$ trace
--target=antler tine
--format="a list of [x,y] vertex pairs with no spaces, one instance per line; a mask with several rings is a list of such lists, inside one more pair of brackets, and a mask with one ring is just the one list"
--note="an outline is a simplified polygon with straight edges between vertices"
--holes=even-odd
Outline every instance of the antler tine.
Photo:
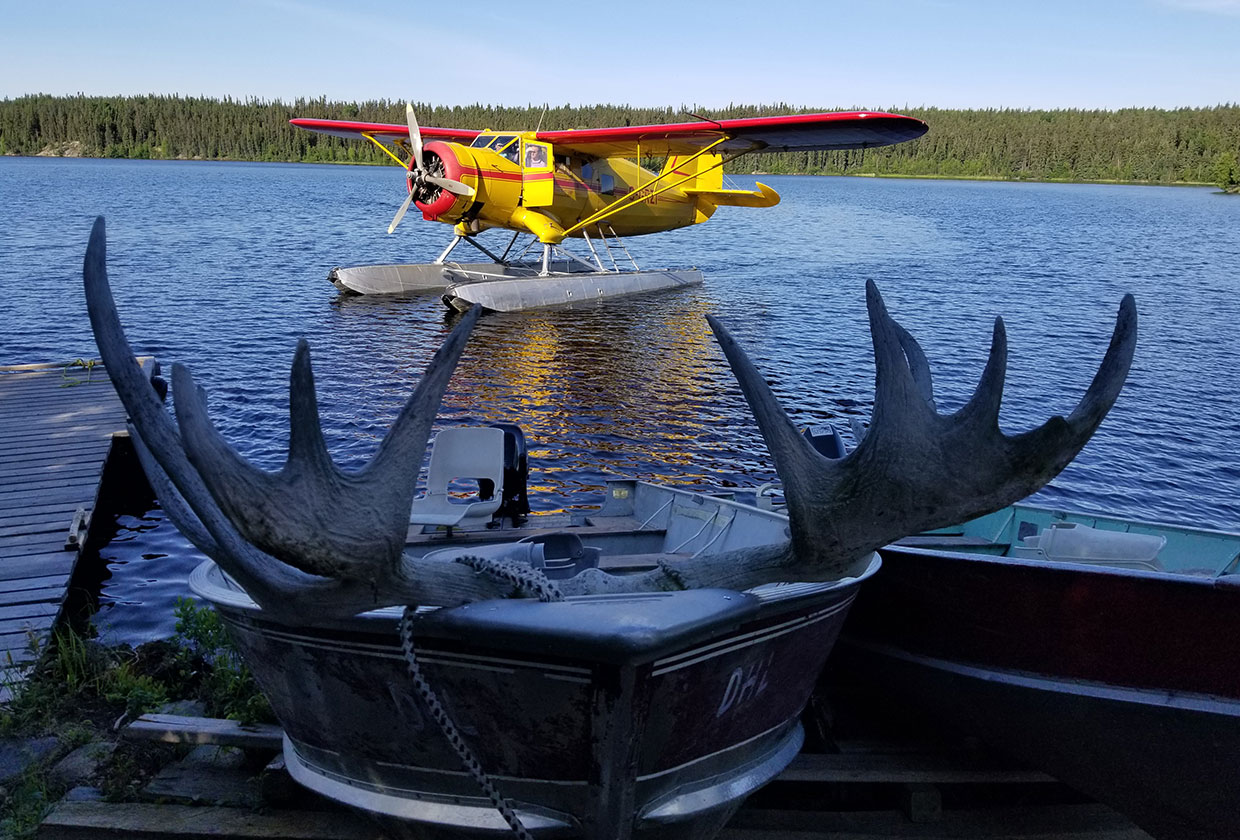
[[1079,427],[1088,426],[1091,430],[1097,427],[1117,398],[1130,370],[1136,347],[1138,319],[1135,298],[1129,293],[1122,298],[1117,319],[1117,324],[1103,361],[1089,388],[1076,408],[1068,418],[1069,423]]
[[419,385],[402,410],[370,465],[357,472],[345,472],[336,466],[327,452],[320,427],[308,346],[300,342],[290,374],[290,452],[284,468],[274,474],[259,469],[235,452],[214,427],[207,411],[205,392],[194,384],[191,374],[179,364],[173,367],[173,390],[179,422],[188,455],[218,504],[246,540],[280,560],[309,573],[337,578],[376,581],[393,573],[401,561],[417,474],[439,403],[478,315],[474,311],[465,316],[436,354]]
[[795,493],[795,487],[801,480],[801,472],[792,468],[793,464],[827,462],[797,430],[760,373],[736,340],[716,317],[707,313],[706,318],[728,362],[754,416],[787,493]]
[[224,552],[219,544],[205,527],[191,506],[177,488],[143,439],[141,434],[131,422],[127,426],[139,462],[161,507],[184,536],[205,555],[213,559]]
[[434,355],[413,393],[406,402],[371,462],[362,470],[375,482],[386,487],[407,489],[407,496],[398,503],[399,513],[406,525],[415,486],[415,476],[424,458],[431,428],[444,393],[481,312],[481,306],[471,306]]
[[1006,373],[1007,351],[1006,329],[1002,318],[996,317],[992,332],[992,341],[987,363],[971,398],[956,414],[963,426],[985,430],[997,431]]
[[931,408],[935,408],[932,374],[928,361],[920,345],[908,331],[896,322],[892,321],[901,348],[904,353],[911,377],[919,394]]
[[884,425],[883,412],[895,411],[897,417],[910,420],[919,420],[934,413],[934,404],[929,366],[923,351],[912,335],[891,318],[876,284],[872,281],[866,281],[866,300],[875,359],[876,373],[875,398],[869,438],[876,431],[875,427]]
[[1039,453],[1050,451],[1055,457],[1047,460],[1048,480],[1064,468],[1084,446],[1105,417],[1117,398],[1130,369],[1136,346],[1138,319],[1135,300],[1131,294],[1126,294],[1121,302],[1116,325],[1104,359],[1082,399],[1067,418],[1053,417],[1039,428],[1010,438],[1013,461],[1024,462],[1038,457]]
[[305,467],[312,464],[322,470],[334,465],[327,450],[317,404],[317,398],[310,358],[309,343],[303,338],[299,338],[290,373],[290,427],[288,463],[290,468]]
[[123,331],[109,285],[106,267],[106,238],[104,217],[98,217],[93,224],[83,265],[83,277],[89,317],[100,353],[117,393],[143,438],[165,465],[172,479],[192,502],[209,501],[209,494],[195,494],[195,475],[184,455],[176,429],[149,382],[143,374]]

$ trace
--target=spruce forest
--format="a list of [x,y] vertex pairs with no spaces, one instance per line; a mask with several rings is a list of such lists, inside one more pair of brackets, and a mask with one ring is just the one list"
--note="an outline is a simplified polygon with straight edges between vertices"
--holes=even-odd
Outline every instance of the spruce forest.
[[[1092,110],[953,110],[918,107],[884,108],[926,120],[931,131],[918,140],[883,149],[752,155],[733,161],[728,168],[734,173],[857,174],[928,177],[1212,184],[1234,189],[1240,181],[1240,104],[1204,108]],[[369,144],[323,136],[293,128],[287,120],[302,117],[404,123],[404,103],[384,101],[357,103],[299,100],[291,103],[173,96],[65,97],[33,95],[0,100],[0,154],[177,159],[360,163],[385,163],[389,160]],[[435,106],[414,103],[424,125],[502,130],[587,128],[692,121],[698,116],[719,119],[811,111],[783,105],[733,106],[723,109],[638,108],[609,105],[570,107]]]

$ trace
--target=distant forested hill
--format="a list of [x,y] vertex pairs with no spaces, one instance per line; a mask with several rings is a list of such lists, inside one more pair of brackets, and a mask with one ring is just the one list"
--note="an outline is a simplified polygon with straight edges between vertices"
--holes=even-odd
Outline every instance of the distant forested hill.
[[[897,109],[927,121],[931,131],[918,141],[867,151],[791,153],[746,156],[729,165],[733,172],[854,174],[1056,180],[1237,184],[1240,180],[1240,105],[1229,104],[1210,108],[1033,111],[1009,109],[989,110]],[[318,135],[292,128],[287,121],[294,116],[403,123],[404,103],[381,101],[354,103],[302,100],[291,103],[169,96],[59,97],[36,95],[0,100],[0,154],[94,156],[99,157],[379,163],[387,160],[370,145]],[[694,119],[682,110],[605,105],[574,107],[504,107],[476,105],[451,107],[417,105],[420,122],[430,126],[509,129],[541,127],[551,129],[650,124]],[[804,111],[783,104],[697,111],[702,116],[718,119]]]

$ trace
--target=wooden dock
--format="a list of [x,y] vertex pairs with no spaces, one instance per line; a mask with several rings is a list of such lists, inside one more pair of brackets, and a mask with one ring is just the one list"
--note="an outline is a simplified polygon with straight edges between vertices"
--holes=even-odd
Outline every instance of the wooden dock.
[[[1152,840],[1110,808],[1061,793],[1062,786],[1044,774],[986,758],[923,750],[906,743],[842,742],[834,754],[802,754],[775,781],[745,804],[718,840],[893,840],[898,837],[925,840]],[[100,791],[85,787],[74,789],[48,814],[36,833],[39,840],[102,840],[106,838],[148,838],[152,840],[260,840],[382,840],[386,836],[365,818],[298,786],[289,776],[280,753],[282,732],[277,726],[167,715],[146,715],[121,732],[123,741],[155,741],[195,749],[163,766],[130,802],[105,802]],[[221,753],[221,748],[245,753],[247,758]]]
[[117,436],[125,436],[126,414],[102,365],[78,362],[71,364],[0,366],[0,701],[5,700],[44,646],[61,613],[79,553],[86,541],[91,514],[98,506],[104,468]]

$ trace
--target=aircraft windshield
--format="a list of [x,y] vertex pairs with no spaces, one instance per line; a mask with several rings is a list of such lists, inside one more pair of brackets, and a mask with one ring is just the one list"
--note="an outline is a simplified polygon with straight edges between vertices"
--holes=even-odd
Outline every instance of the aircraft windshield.
[[487,148],[500,154],[514,163],[518,161],[519,147],[518,138],[513,135],[479,135],[470,145],[476,148]]

